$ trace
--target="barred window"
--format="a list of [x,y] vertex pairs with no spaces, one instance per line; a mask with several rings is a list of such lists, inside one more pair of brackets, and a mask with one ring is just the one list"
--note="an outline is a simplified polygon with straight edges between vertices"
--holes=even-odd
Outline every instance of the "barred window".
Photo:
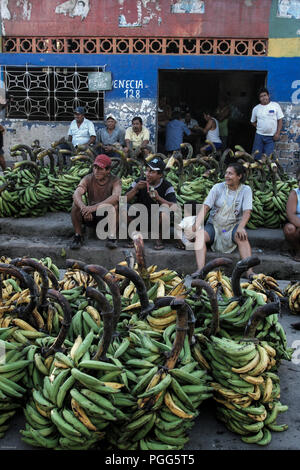
[[86,118],[93,120],[102,120],[104,113],[104,91],[90,92],[88,84],[88,72],[101,72],[105,70],[101,67],[36,67],[22,67],[6,66],[4,69],[6,92],[14,98],[8,106],[6,114],[7,118],[46,121],[69,121],[73,119],[74,109],[78,106],[83,106],[86,110]]

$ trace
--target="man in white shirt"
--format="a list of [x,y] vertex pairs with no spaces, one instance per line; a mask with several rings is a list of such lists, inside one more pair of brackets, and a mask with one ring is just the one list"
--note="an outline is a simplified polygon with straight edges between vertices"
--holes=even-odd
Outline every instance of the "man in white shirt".
[[266,88],[262,88],[258,94],[260,103],[253,108],[251,118],[252,125],[256,128],[256,132],[252,150],[253,154],[257,149],[259,153],[255,155],[255,159],[260,160],[263,153],[269,156],[269,155],[273,153],[275,146],[275,141],[278,141],[280,137],[280,132],[282,128],[282,120],[284,116],[279,104],[270,100],[269,92]]
[[77,107],[74,111],[74,120],[71,122],[68,133],[68,141],[72,142],[73,146],[82,145],[90,145],[95,143],[96,137],[96,133],[94,125],[91,121],[85,118],[85,109],[82,107]]

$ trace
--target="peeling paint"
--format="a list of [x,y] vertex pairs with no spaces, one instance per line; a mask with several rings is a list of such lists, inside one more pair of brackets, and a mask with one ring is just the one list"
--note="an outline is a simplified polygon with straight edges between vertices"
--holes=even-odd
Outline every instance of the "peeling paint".
[[29,21],[31,18],[32,4],[26,0],[18,0],[17,2],[17,6],[23,6],[22,18],[25,20]]
[[5,27],[3,19],[4,20],[10,20],[11,18],[11,14],[8,8],[8,0],[0,0],[1,1],[0,5],[1,9],[0,11],[1,15],[1,35],[5,36]]
[[68,0],[58,5],[55,10],[55,13],[60,14],[68,15],[72,18],[78,16],[80,16],[83,21],[87,16],[90,10],[89,0]]
[[[161,12],[161,9],[159,0],[138,0],[136,3],[136,12],[131,10],[130,8],[133,2],[128,0],[119,0],[120,9],[119,20],[119,27],[140,27],[148,24],[153,20],[157,19],[157,23],[160,25],[162,21],[161,16],[156,12]],[[128,17],[130,18],[128,21]]]

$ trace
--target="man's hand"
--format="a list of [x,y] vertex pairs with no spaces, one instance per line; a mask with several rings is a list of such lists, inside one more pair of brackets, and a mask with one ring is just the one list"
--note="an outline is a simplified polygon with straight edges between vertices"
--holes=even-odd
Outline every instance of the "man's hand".
[[93,219],[92,213],[89,214],[85,215],[84,214],[83,219],[86,221],[92,221]]
[[273,140],[276,141],[278,141],[280,138],[280,134],[279,133],[275,133],[273,136]]
[[148,191],[148,193],[151,198],[152,199],[158,202],[160,198],[159,194],[158,194],[157,190],[151,190],[153,191]]
[[140,180],[135,186],[134,188],[138,191],[141,189],[143,189],[147,187],[147,182],[143,180]]
[[83,218],[87,218],[86,217],[91,215],[92,217],[92,214],[95,210],[93,206],[83,206],[81,209],[81,213],[83,217]]

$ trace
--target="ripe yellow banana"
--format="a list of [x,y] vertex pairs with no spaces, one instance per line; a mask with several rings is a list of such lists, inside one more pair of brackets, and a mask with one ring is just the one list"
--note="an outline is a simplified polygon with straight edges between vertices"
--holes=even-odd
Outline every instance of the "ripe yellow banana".
[[37,330],[28,323],[25,321],[19,318],[14,318],[12,322],[13,323],[20,328],[24,330],[37,332]]
[[164,401],[166,405],[173,414],[180,417],[180,418],[187,419],[192,419],[194,415],[193,414],[189,414],[184,411],[175,404],[169,392],[167,391],[164,396]]
[[257,352],[253,359],[246,365],[240,368],[236,368],[232,367],[231,370],[234,372],[242,374],[247,373],[258,365],[260,358],[259,352],[257,350]]
[[74,414],[86,427],[88,429],[92,431],[97,431],[97,429],[92,423],[88,417],[83,409],[79,405],[75,400],[74,398],[71,398],[71,406]]

